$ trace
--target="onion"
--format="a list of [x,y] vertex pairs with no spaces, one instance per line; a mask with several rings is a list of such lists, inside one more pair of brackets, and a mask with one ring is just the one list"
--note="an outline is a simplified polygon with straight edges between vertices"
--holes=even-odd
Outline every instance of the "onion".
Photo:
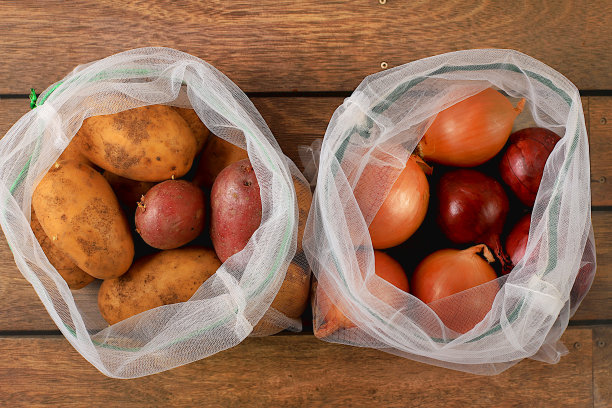
[[455,243],[484,243],[491,248],[500,262],[504,271],[511,269],[512,265],[500,242],[500,237],[509,208],[509,201],[501,185],[493,179],[475,170],[462,169],[446,173],[440,180],[438,191],[439,206],[437,220],[444,234]]
[[471,167],[479,165],[494,157],[504,146],[511,132],[514,120],[524,108],[525,100],[519,101],[515,109],[507,98],[492,88],[489,88],[454,105],[438,113],[438,114],[418,145],[417,152],[426,160],[446,165],[462,167]]
[[[423,169],[422,159],[414,155],[409,158],[404,169],[400,174],[376,214],[369,227],[372,244],[375,249],[384,249],[398,245],[405,241],[417,230],[424,220],[427,211],[429,200],[429,185]],[[381,182],[376,167],[371,166],[366,168],[363,176],[355,189],[355,197],[362,211],[367,211],[369,206],[376,204],[372,201],[377,197],[372,194]]]
[[[342,310],[344,306],[332,304],[327,296],[320,290],[316,290],[317,304],[322,305],[328,309],[323,324],[314,328],[315,337],[322,338],[326,337],[340,329],[347,329],[355,327],[355,324],[346,317]],[[394,259],[385,253],[380,251],[374,250],[375,274],[404,292],[409,292],[409,283],[405,272],[401,265]],[[386,290],[390,287],[375,285],[371,293],[387,303],[391,304],[395,296],[395,291]]]
[[456,296],[446,301],[438,301],[447,297],[486,283],[495,280],[497,276],[493,268],[489,265],[494,259],[486,245],[480,244],[464,250],[448,249],[439,250],[426,257],[417,267],[413,275],[411,283],[412,292],[417,298],[430,305],[446,326],[455,331],[461,333],[467,332],[483,319],[491,307],[498,289],[498,285],[487,285],[480,290]]
[[[530,226],[531,214],[527,214],[519,220],[510,233],[507,238],[505,247],[507,253],[510,257],[513,264],[517,265],[524,255],[526,250]],[[508,273],[509,271],[504,271],[504,273]]]
[[534,205],[546,162],[555,145],[561,138],[548,129],[540,128],[528,128],[516,132],[511,135],[509,144],[501,159],[500,166],[500,172],[503,180],[524,204],[530,207]]

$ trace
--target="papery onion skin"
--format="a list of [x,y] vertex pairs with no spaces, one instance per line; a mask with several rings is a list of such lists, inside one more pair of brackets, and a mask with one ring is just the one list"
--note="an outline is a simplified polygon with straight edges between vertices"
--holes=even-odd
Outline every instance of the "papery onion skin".
[[[368,228],[374,249],[386,249],[400,244],[412,236],[422,223],[426,215],[429,203],[430,194],[428,181],[422,166],[419,162],[420,158],[414,155],[409,158],[404,168],[393,185]],[[367,208],[369,203],[372,199],[372,190],[377,188],[377,182],[381,182],[373,173],[378,169],[374,165],[364,170],[371,173],[362,175],[363,182],[358,183],[355,192],[356,200],[362,209]]]
[[544,128],[525,128],[514,133],[510,136],[508,146],[505,151],[500,162],[500,173],[503,180],[526,206],[533,207],[541,181],[545,164],[555,145],[561,139],[553,132]]
[[505,247],[507,253],[510,257],[514,266],[516,266],[523,257],[526,250],[528,239],[531,220],[531,214],[527,214],[518,221],[509,234],[506,240]]
[[525,100],[520,100],[515,109],[505,96],[492,88],[489,88],[449,107],[438,114],[418,145],[417,152],[426,160],[450,166],[465,167],[471,167],[479,165],[494,157],[505,145],[511,132],[514,121],[523,109]]
[[[485,317],[492,305],[499,285],[488,285],[468,296],[456,298],[447,302],[440,300],[496,279],[497,275],[488,262],[493,261],[491,254],[487,247],[481,244],[464,250],[450,249],[439,250],[426,257],[417,267],[412,277],[411,284],[412,294],[427,304],[435,303],[431,307],[447,327],[459,333],[464,333],[470,330]],[[481,258],[480,252],[489,260]]]
[[[400,263],[384,252],[374,250],[375,274],[393,285],[404,292],[409,292],[409,282],[406,274]],[[326,314],[323,324],[318,327],[314,326],[314,335],[319,338],[324,338],[340,329],[349,329],[357,326],[345,316],[340,305],[331,304],[323,291],[317,291],[316,296],[323,296],[322,303],[329,303],[329,308]],[[389,303],[393,293],[381,292],[378,286],[378,293],[374,293],[378,298]]]
[[500,262],[504,271],[510,270],[513,264],[501,245],[500,237],[509,209],[509,201],[503,188],[498,182],[478,171],[467,169],[460,169],[444,174],[440,180],[438,188],[438,211],[437,220],[442,231],[452,242],[460,244],[473,243],[484,243],[490,247]]

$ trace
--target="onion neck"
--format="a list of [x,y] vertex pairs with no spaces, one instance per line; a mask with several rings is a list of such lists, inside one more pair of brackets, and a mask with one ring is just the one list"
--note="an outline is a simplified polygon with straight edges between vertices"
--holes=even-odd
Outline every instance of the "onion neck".
[[513,264],[510,258],[505,251],[501,243],[499,235],[494,235],[485,240],[485,244],[489,246],[497,259],[500,263],[502,268],[502,274],[506,275],[512,270]]

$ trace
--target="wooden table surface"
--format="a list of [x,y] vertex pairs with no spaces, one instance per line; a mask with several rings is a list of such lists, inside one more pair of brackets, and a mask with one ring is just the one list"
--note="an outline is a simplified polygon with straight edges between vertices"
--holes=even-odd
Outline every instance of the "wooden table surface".
[[213,1],[202,2],[142,1],[10,1],[0,3],[0,136],[30,108],[27,94],[32,87],[39,92],[77,66],[128,49],[145,46],[169,46],[205,59],[225,73],[252,98],[288,156],[297,161],[297,146],[322,137],[333,111],[366,75],[380,71],[383,61],[390,67],[440,53],[469,48],[513,48],[537,58],[567,76],[580,89],[591,148],[592,204],[598,266],[595,282],[562,339],[570,351],[556,366],[527,360],[495,377],[482,377],[429,366],[376,351],[323,343],[307,333],[249,339],[236,347],[203,360],[164,373],[133,380],[108,379],[84,360],[62,337],[29,284],[19,273],[3,235],[0,245],[0,407],[50,405],[63,406],[191,406],[202,403],[217,406],[381,405],[386,406],[612,406],[612,160],[612,3],[608,1],[537,1],[518,4],[507,1],[402,2],[397,0],[325,1]]

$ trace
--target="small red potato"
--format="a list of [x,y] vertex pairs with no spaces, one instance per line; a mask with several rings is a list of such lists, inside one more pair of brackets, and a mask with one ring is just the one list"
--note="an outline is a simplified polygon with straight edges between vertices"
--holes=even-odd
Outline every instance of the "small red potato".
[[214,182],[211,194],[211,238],[217,255],[222,262],[243,249],[261,222],[262,210],[259,185],[254,171],[249,160],[245,159],[231,164],[219,173]]
[[147,244],[158,249],[170,249],[177,248],[191,241],[202,233],[205,223],[205,199],[203,191],[190,182],[183,180],[167,180],[152,187],[138,204],[135,215],[136,230]]

